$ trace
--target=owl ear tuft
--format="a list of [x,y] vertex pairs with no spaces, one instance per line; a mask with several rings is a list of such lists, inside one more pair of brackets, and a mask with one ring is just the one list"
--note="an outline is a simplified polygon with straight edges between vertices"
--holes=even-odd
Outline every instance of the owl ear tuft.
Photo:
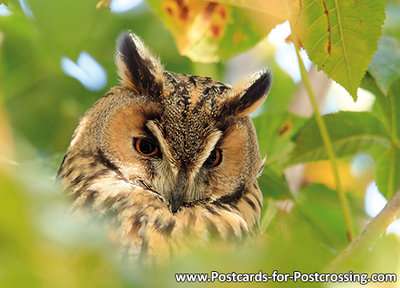
[[224,104],[225,108],[227,109],[229,114],[234,115],[240,117],[246,116],[257,110],[264,102],[270,89],[272,82],[272,75],[270,71],[265,68],[249,77],[247,80],[238,85],[233,86],[232,90],[230,91]]
[[125,32],[120,34],[117,40],[116,51],[116,63],[118,68],[118,72],[123,81],[123,84],[135,90],[139,93],[157,97],[161,95],[164,81],[163,73],[164,71],[162,66],[158,59],[151,54],[140,38],[133,33],[129,32]]

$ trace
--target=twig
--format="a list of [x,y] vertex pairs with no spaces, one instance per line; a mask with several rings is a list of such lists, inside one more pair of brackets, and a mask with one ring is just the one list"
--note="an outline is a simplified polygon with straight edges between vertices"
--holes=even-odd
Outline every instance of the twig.
[[353,237],[351,216],[347,200],[342,187],[339,175],[336,159],[330,138],[324,121],[322,117],[319,112],[318,106],[316,102],[314,94],[312,90],[304,64],[300,56],[299,51],[299,47],[295,42],[295,46],[296,54],[298,59],[302,80],[305,86],[309,96],[314,112],[315,117],[325,149],[327,153],[332,166],[333,174],[336,186],[336,188],[339,198],[343,213],[346,229],[348,239],[351,243]]
[[331,270],[340,266],[340,265],[345,263],[349,260],[359,258],[356,256],[366,251],[378,240],[381,234],[385,232],[386,228],[399,216],[400,212],[400,190],[398,190],[396,194],[389,201],[381,212],[369,222],[362,232],[329,264],[327,269]]

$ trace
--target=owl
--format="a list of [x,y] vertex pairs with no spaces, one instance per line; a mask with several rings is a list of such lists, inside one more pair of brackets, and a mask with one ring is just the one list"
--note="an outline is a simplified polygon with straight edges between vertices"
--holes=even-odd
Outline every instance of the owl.
[[248,115],[261,106],[271,86],[272,76],[268,70],[261,70],[233,87],[207,77],[193,76],[166,71],[135,34],[126,32],[117,37],[116,62],[121,81],[94,104],[81,118],[58,172],[57,179],[70,196],[74,213],[91,214],[104,220],[112,238],[130,260],[165,258],[173,251],[194,243],[207,243],[212,236],[225,240],[238,240],[253,236],[258,230],[263,197],[257,182],[264,165],[259,151],[255,129]]

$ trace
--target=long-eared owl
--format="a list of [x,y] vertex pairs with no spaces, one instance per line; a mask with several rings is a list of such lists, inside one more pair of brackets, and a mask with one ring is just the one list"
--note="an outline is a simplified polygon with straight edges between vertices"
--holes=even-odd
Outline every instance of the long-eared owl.
[[210,78],[180,74],[164,70],[158,59],[151,55],[140,39],[134,33],[122,33],[117,40],[116,62],[122,82],[108,92],[93,105],[80,120],[57,176],[60,183],[73,199],[73,210],[109,218],[109,228],[123,251],[127,251],[128,259],[164,257],[190,239],[205,243],[214,234],[223,239],[241,239],[257,232],[262,204],[262,194],[256,181],[264,165],[259,150],[254,127],[248,115],[261,106],[271,85],[272,77],[268,70],[261,70],[239,84],[232,87]]

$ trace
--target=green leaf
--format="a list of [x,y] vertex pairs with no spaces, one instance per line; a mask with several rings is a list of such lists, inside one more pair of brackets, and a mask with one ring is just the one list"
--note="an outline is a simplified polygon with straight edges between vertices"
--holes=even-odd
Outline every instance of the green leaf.
[[376,97],[373,113],[378,116],[385,125],[387,133],[389,136],[391,143],[390,149],[388,149],[379,155],[375,155],[376,165],[376,182],[380,191],[389,199],[400,188],[400,178],[397,176],[400,172],[400,139],[400,133],[399,129],[400,125],[400,67],[400,50],[396,39],[388,37],[383,37],[379,44],[379,51],[374,55],[374,60],[370,63],[368,72],[365,76],[362,83],[362,87],[374,93]]
[[315,236],[320,238],[320,241],[333,248],[337,249],[341,249],[347,244],[345,224],[343,220],[343,215],[339,200],[336,192],[321,184],[315,184],[305,188],[300,191],[296,200],[296,204],[294,212],[299,218],[308,223],[312,227]]
[[271,22],[260,25],[260,21],[266,18],[264,13],[239,8],[218,3],[198,0],[187,1],[165,0],[148,0],[148,1],[156,15],[161,18],[165,25],[171,32],[175,39],[179,52],[183,55],[188,57],[195,62],[216,62],[222,59],[226,59],[238,53],[249,49],[266,36],[275,25],[283,21],[277,18]]
[[290,152],[293,148],[292,138],[304,124],[307,120],[307,119],[285,112],[278,113],[268,112],[260,115],[253,119],[253,122],[256,128],[260,150],[262,157],[266,156],[266,166],[273,164],[283,167],[282,163],[284,163]]
[[389,95],[391,111],[390,117],[391,121],[391,133],[392,141],[395,146],[400,147],[400,79],[399,79],[392,85],[389,91],[388,95]]
[[368,71],[375,79],[378,86],[385,96],[387,95],[390,87],[397,79],[400,79],[400,48],[396,39],[391,37],[383,36],[379,42],[379,46],[378,50],[373,57],[373,61],[369,65]]
[[375,117],[381,121],[385,126],[386,130],[389,135],[391,126],[390,121],[390,109],[391,111],[390,103],[390,99],[384,95],[378,86],[375,79],[371,75],[367,70],[367,73],[365,74],[360,87],[371,92],[376,96],[376,100],[374,103],[371,113],[371,115]]
[[376,176],[376,181],[379,189],[389,200],[400,187],[400,139],[400,133],[399,129],[400,125],[400,78],[390,88],[388,94],[389,106],[390,110],[388,115],[391,134],[392,145],[389,150],[375,157],[377,163]]
[[292,198],[289,188],[288,184],[283,173],[280,173],[270,166],[267,166],[258,180],[260,188],[263,193],[264,197],[270,197],[274,199],[283,199]]
[[[387,134],[382,124],[375,118],[365,112],[342,112],[335,114],[331,114],[323,116],[324,120],[329,131],[331,140],[336,156],[342,157],[354,154],[360,152],[368,152],[373,153],[390,147],[390,138]],[[321,138],[319,132],[315,118],[312,118],[296,136],[295,139],[296,147],[292,152],[288,164],[295,164],[301,162],[306,162],[324,160],[328,158]]]
[[396,39],[389,37],[383,37],[379,45],[379,49],[375,56],[373,61],[370,63],[368,72],[364,78],[361,86],[375,94],[377,100],[375,106],[379,106],[375,109],[383,113],[384,122],[395,145],[400,146],[399,140],[400,114],[400,48]]
[[393,195],[400,187],[400,179],[399,175],[400,171],[400,149],[392,147],[377,157],[376,158],[376,181],[379,191],[389,200]]
[[391,95],[395,98],[389,97],[389,92],[391,88],[400,78],[400,49],[397,40],[394,38],[383,36],[379,43],[379,50],[374,54],[373,60],[369,65],[368,71],[365,75],[361,84],[361,87],[373,93],[376,97],[376,101],[374,105],[372,113],[384,123],[388,131],[392,131],[392,114],[393,104],[398,97],[394,91]]
[[291,25],[296,29],[298,35],[312,62],[314,63],[330,77],[343,86],[352,96],[355,101],[357,98],[357,89],[372,57],[377,48],[377,43],[380,36],[385,16],[385,0],[325,0],[319,1],[309,0],[301,1],[299,22]]

